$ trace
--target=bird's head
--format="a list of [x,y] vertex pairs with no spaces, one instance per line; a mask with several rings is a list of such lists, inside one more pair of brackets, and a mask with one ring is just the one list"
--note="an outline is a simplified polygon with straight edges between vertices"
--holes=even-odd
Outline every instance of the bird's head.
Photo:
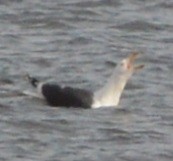
[[120,70],[122,73],[131,75],[135,72],[143,68],[145,66],[143,65],[135,65],[135,61],[139,55],[140,54],[136,52],[132,52],[134,53],[131,53],[128,57],[124,59],[118,64],[118,68],[120,68]]

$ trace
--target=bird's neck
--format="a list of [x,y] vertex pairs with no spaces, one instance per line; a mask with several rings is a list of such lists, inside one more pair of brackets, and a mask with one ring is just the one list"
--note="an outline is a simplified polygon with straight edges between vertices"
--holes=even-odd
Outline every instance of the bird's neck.
[[117,70],[115,70],[112,75],[111,77],[106,83],[103,87],[94,93],[94,102],[93,107],[97,108],[101,106],[117,106],[119,102],[121,96],[127,82],[130,76],[119,73]]

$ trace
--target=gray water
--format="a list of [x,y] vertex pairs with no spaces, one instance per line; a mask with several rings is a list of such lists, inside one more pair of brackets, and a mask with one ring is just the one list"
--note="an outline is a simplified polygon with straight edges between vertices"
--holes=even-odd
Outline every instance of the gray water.
[[[31,1],[27,0],[0,0],[0,7],[0,122],[0,161],[97,161],[173,161],[173,61],[173,0],[167,0],[65,0],[35,0]],[[111,73],[116,63],[132,51],[138,51],[142,53],[137,63],[144,63],[145,67],[142,71],[135,73],[128,83],[123,95],[119,106],[115,108],[89,109],[91,110],[76,109],[54,108],[50,107],[40,100],[31,98],[23,95],[21,91],[30,89],[31,87],[25,79],[25,74],[28,73],[39,78],[44,81],[55,81],[63,85],[67,85],[94,90],[98,88],[104,83]]]

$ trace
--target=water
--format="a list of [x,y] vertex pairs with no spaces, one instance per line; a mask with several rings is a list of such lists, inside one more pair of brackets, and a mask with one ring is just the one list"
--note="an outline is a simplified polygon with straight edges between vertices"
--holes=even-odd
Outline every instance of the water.
[[[91,1],[87,0],[36,0],[32,1],[22,0],[0,0],[0,62],[1,66],[0,73],[0,160],[5,161],[11,160],[16,161],[89,161],[152,161],[159,160],[172,161],[173,157],[173,90],[173,53],[173,23],[172,19],[173,11],[173,2],[168,0],[95,0]],[[92,90],[96,89],[103,84],[112,71],[114,64],[133,51],[139,51],[142,53],[138,62],[146,65],[145,69],[135,74],[129,82],[123,94],[120,104],[117,108],[106,108],[94,110],[51,108],[42,101],[24,96],[21,92],[30,88],[24,77],[27,72],[38,77],[42,80],[51,81],[56,81],[64,85],[70,85],[75,87],[88,88]]]

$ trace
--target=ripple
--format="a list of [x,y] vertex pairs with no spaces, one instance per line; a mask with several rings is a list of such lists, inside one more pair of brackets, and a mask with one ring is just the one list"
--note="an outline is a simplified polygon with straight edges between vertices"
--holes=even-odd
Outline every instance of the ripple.
[[164,29],[160,26],[152,23],[149,23],[145,21],[135,20],[137,21],[132,21],[127,23],[121,24],[123,25],[118,25],[114,27],[113,26],[110,28],[117,28],[123,30],[121,29],[133,31],[135,32],[136,31],[144,31],[142,32],[151,31],[158,31]]
[[79,2],[68,4],[69,5],[74,5],[78,7],[84,7],[82,8],[91,7],[94,8],[92,7],[107,6],[112,6],[117,7],[121,4],[119,0],[113,1],[115,0],[102,0],[98,1],[93,1]]
[[155,6],[158,7],[169,9],[173,9],[173,3],[171,2],[165,2],[167,1],[160,3]]
[[5,5],[3,4],[7,5],[13,3],[21,3],[25,0],[4,0],[6,1],[1,0],[0,2],[1,6],[2,4]]
[[160,42],[167,43],[171,43],[172,44],[173,42],[173,38],[163,38],[165,39],[161,39]]
[[84,37],[79,37],[75,38],[69,41],[69,44],[74,45],[83,45],[81,44],[85,45],[89,43],[91,43],[92,40]]

